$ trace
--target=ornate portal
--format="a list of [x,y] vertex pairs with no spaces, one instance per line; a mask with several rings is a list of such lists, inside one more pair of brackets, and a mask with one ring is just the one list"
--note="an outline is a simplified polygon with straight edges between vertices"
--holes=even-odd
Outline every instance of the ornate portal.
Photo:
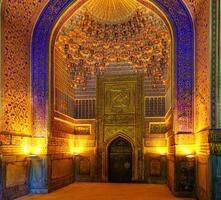
[[127,75],[125,76],[117,76],[99,77],[98,80],[97,105],[98,131],[98,167],[99,179],[104,180],[102,181],[108,180],[108,162],[109,164],[108,155],[108,149],[113,140],[119,137],[123,138],[131,144],[132,148],[132,180],[142,180],[142,170],[143,164],[142,155],[143,143],[142,145],[143,135],[143,121],[144,117],[143,110],[143,79],[142,75]]

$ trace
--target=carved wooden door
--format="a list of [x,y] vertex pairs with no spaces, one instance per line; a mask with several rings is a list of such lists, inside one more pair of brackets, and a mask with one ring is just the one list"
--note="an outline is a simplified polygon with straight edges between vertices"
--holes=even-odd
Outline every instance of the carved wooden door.
[[132,174],[132,149],[130,143],[123,139],[124,138],[119,138],[112,142],[112,143],[109,148],[109,181],[112,182],[131,182]]

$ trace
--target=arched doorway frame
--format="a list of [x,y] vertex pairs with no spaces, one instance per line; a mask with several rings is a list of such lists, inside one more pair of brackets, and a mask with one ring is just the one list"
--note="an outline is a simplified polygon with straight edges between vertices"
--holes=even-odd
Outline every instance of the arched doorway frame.
[[[193,108],[194,86],[194,30],[191,16],[188,10],[182,0],[151,0],[150,2],[157,6],[168,17],[169,21],[173,28],[174,32],[175,47],[174,54],[174,94],[175,100],[174,104],[175,106],[175,121],[177,125],[174,132],[193,132]],[[47,136],[50,132],[51,102],[50,84],[51,76],[49,65],[50,61],[50,50],[51,34],[58,20],[69,7],[75,4],[77,10],[86,0],[77,3],[75,0],[50,0],[47,4],[40,15],[33,31],[32,40],[32,70],[31,68],[32,76],[32,90],[33,122],[33,134],[39,134]],[[148,3],[144,0],[137,0],[145,5]]]
[[105,153],[104,151],[105,159],[104,157],[105,162],[103,166],[105,173],[105,178],[107,182],[109,179],[109,149],[112,143],[119,138],[121,138],[125,140],[129,143],[130,143],[132,150],[132,180],[135,180],[137,176],[137,171],[136,167],[137,167],[136,163],[138,160],[136,152],[136,147],[132,139],[125,134],[121,132],[120,132],[114,136],[107,141],[106,144]]

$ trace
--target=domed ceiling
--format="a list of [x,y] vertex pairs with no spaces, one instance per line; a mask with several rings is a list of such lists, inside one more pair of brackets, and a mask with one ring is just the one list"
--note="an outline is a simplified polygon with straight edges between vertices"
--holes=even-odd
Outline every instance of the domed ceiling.
[[96,18],[96,19],[105,23],[120,23],[128,21],[134,14],[136,11],[139,5],[137,1],[135,0],[89,0],[85,7],[86,7],[90,14]]
[[73,15],[63,26],[59,32],[55,46],[55,69],[57,75],[61,77],[60,72],[65,71],[71,78],[70,84],[74,89],[76,98],[91,98],[96,97],[96,76],[107,75],[116,75],[142,73],[145,75],[145,96],[165,96],[166,88],[169,82],[171,59],[171,35],[164,21],[154,12],[134,0],[90,0],[76,12]]

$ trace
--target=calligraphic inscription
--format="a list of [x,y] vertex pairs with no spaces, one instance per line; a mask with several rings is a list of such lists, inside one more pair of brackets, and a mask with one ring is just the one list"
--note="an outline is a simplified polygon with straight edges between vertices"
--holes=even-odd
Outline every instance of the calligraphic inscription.
[[77,135],[90,135],[90,129],[91,131],[90,126],[75,126],[74,129],[74,134]]
[[150,124],[150,133],[157,134],[161,134],[166,133],[168,129],[166,124]]
[[123,115],[117,114],[119,115],[105,115],[104,122],[106,124],[133,124],[131,125],[135,124],[135,116],[133,114]]

